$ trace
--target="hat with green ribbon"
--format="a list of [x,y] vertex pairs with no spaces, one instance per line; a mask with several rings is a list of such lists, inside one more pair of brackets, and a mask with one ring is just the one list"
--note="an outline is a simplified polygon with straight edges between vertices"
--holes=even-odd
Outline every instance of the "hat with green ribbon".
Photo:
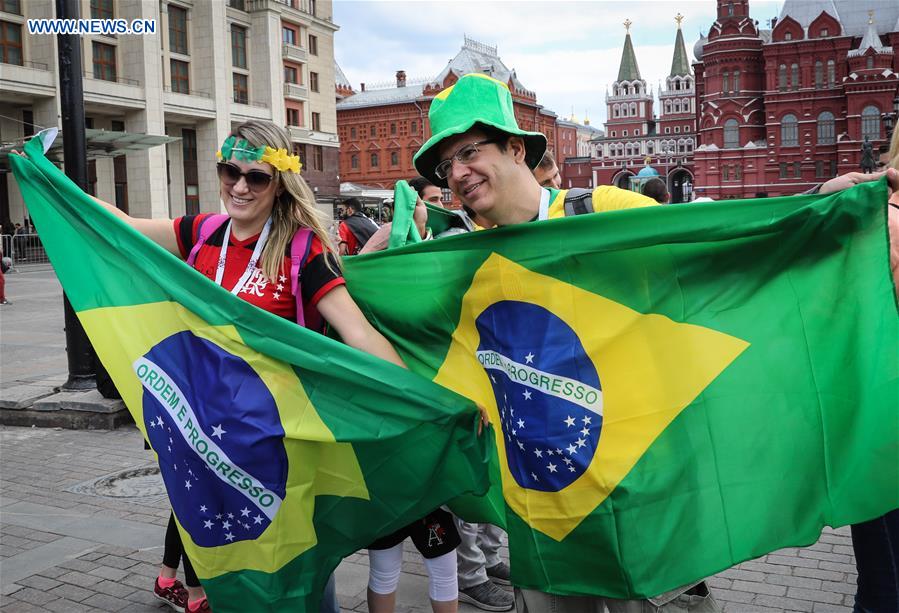
[[546,137],[538,132],[529,132],[520,129],[515,118],[511,94],[507,85],[482,73],[470,73],[461,77],[454,85],[441,91],[430,104],[429,117],[432,136],[414,156],[413,163],[420,174],[438,186],[447,187],[446,181],[438,178],[434,172],[439,161],[439,145],[444,139],[466,132],[478,123],[524,139],[526,151],[526,163],[531,170],[538,164],[545,152],[547,143]]

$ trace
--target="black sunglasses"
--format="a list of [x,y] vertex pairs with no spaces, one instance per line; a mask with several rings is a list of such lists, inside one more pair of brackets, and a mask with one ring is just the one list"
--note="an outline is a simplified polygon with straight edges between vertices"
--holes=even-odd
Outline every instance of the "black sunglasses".
[[226,185],[231,186],[239,182],[240,178],[244,178],[249,189],[253,191],[264,191],[270,184],[274,177],[266,172],[256,170],[250,170],[246,172],[242,172],[237,166],[226,162],[219,162],[217,165],[217,171],[220,181]]

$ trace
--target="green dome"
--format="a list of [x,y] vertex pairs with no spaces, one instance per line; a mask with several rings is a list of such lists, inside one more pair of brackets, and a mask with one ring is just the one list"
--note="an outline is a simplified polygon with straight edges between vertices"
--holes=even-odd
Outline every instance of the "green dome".
[[639,177],[650,177],[659,176],[659,172],[652,167],[647,165],[638,172],[637,175]]

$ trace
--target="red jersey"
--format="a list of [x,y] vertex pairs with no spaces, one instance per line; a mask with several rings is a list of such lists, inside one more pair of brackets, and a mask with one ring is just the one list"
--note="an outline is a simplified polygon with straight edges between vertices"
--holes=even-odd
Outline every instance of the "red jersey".
[[[290,270],[291,266],[289,244],[277,279],[269,280],[257,267],[237,295],[241,298],[267,311],[292,321],[296,321],[296,304],[291,289]],[[303,268],[300,272],[302,296],[306,321],[314,321],[316,306],[319,300],[331,290],[345,282],[337,266],[336,257],[330,253],[333,271],[327,267],[322,242],[314,235],[310,242],[309,254]],[[222,281],[223,288],[231,291],[246,270],[259,237],[259,233],[245,240],[238,240],[230,235]],[[227,223],[215,231],[198,251],[194,266],[201,273],[214,281],[219,257],[224,240]],[[186,259],[197,240],[200,221],[209,214],[186,216],[174,219],[174,227],[181,256]]]
[[355,236],[348,226],[346,222],[342,220],[338,227],[339,241],[342,243],[346,243],[346,253],[350,255],[356,254],[358,250],[358,242]]

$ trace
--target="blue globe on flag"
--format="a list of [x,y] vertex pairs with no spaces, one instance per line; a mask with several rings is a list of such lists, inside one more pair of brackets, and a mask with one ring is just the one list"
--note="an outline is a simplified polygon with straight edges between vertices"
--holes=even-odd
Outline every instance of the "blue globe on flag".
[[187,330],[165,338],[135,363],[134,367],[143,386],[143,417],[149,442],[158,455],[161,473],[176,517],[197,545],[211,547],[257,538],[270,524],[284,498],[288,466],[279,413],[272,394],[257,373],[242,359]]
[[499,412],[509,470],[520,487],[547,492],[558,492],[582,475],[593,459],[602,429],[602,393],[599,377],[579,338],[571,327],[544,307],[519,301],[504,300],[491,305],[478,316],[475,323],[480,336],[477,357],[490,379]]

